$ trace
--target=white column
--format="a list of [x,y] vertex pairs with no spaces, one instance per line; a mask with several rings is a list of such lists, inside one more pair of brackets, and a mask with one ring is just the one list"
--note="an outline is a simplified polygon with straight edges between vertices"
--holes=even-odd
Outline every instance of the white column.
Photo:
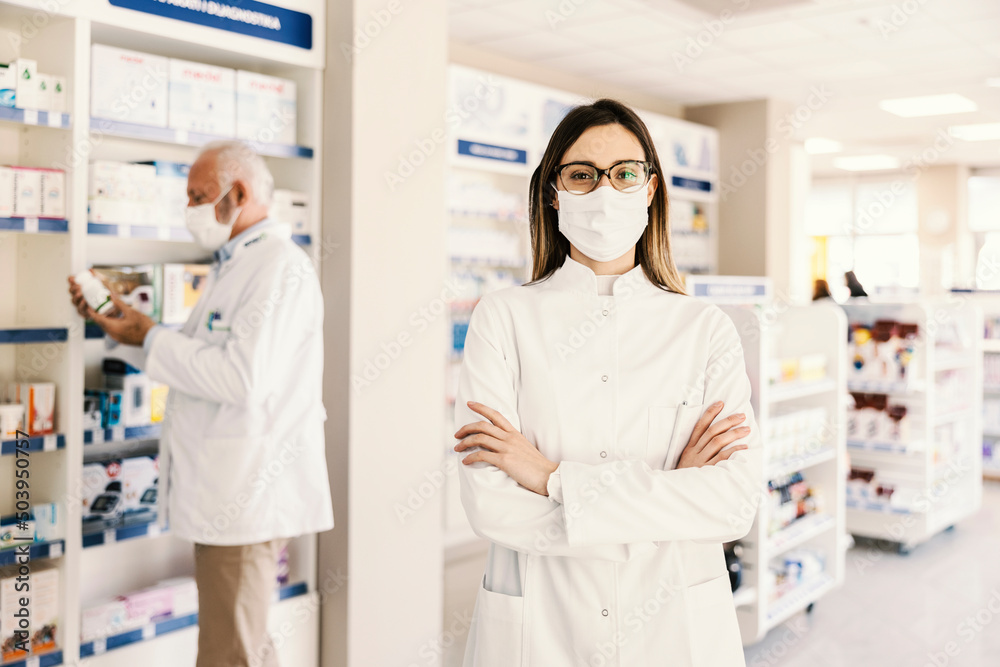
[[323,256],[322,277],[326,308],[325,402],[328,410],[327,444],[337,528],[321,537],[318,580],[322,598],[322,666],[438,665],[442,612],[442,524],[439,490],[433,483],[444,453],[446,304],[445,201],[445,145],[447,14],[445,0],[355,0],[328,5],[328,55],[325,75]]

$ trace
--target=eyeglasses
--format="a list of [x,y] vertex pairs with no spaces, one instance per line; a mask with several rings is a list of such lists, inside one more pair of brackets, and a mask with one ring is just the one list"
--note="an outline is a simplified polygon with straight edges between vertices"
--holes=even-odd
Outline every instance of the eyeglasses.
[[647,184],[653,171],[652,163],[645,161],[628,160],[615,163],[607,169],[602,170],[587,162],[573,162],[555,167],[555,179],[563,189],[573,194],[581,195],[591,192],[597,188],[603,175],[607,176],[610,183],[616,190],[627,193],[636,192]]

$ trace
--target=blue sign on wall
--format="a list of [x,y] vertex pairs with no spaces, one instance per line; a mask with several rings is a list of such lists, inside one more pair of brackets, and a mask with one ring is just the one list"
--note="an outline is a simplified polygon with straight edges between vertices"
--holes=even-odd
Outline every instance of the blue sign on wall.
[[458,153],[462,155],[495,160],[518,164],[527,164],[527,154],[526,150],[499,146],[464,140],[458,140]]
[[312,16],[305,13],[275,6],[254,0],[109,0],[111,5],[205,26],[291,45],[308,50],[312,50]]

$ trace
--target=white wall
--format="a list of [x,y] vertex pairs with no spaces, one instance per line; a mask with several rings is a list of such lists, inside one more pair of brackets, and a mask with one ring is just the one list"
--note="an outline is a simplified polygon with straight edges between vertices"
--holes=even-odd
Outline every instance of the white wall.
[[[426,0],[418,3],[356,0],[329,4],[329,42],[325,86],[323,242],[327,248],[322,271],[327,320],[325,401],[328,409],[327,435],[337,528],[321,537],[319,589],[330,580],[323,602],[322,665],[352,667],[434,665],[440,660],[426,649],[441,635],[442,559],[440,498],[435,494],[402,523],[396,507],[442,463],[444,410],[444,348],[447,313],[425,319],[420,309],[436,308],[445,282],[445,146],[433,138],[445,131],[447,16],[445,0]],[[379,356],[403,336],[396,355],[365,387],[353,387],[351,375],[363,377],[367,365],[390,359]],[[348,60],[341,47],[353,41],[355,25],[374,35],[356,43],[363,47]],[[388,185],[385,175],[400,171],[401,160],[419,164],[400,184]]]

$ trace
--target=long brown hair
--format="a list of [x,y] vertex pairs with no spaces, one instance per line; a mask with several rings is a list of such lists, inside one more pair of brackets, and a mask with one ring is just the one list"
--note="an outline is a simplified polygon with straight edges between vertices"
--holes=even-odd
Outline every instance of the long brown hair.
[[663,172],[651,137],[645,124],[632,109],[613,99],[600,99],[592,104],[575,107],[562,120],[553,133],[540,163],[531,176],[529,195],[529,214],[532,250],[532,284],[546,279],[562,266],[570,250],[569,242],[558,229],[558,211],[553,207],[555,170],[568,149],[591,127],[618,124],[635,136],[659,180],[649,209],[649,222],[636,246],[636,264],[641,265],[644,273],[651,282],[666,291],[685,294],[684,286],[673,260],[669,236],[668,205]]

